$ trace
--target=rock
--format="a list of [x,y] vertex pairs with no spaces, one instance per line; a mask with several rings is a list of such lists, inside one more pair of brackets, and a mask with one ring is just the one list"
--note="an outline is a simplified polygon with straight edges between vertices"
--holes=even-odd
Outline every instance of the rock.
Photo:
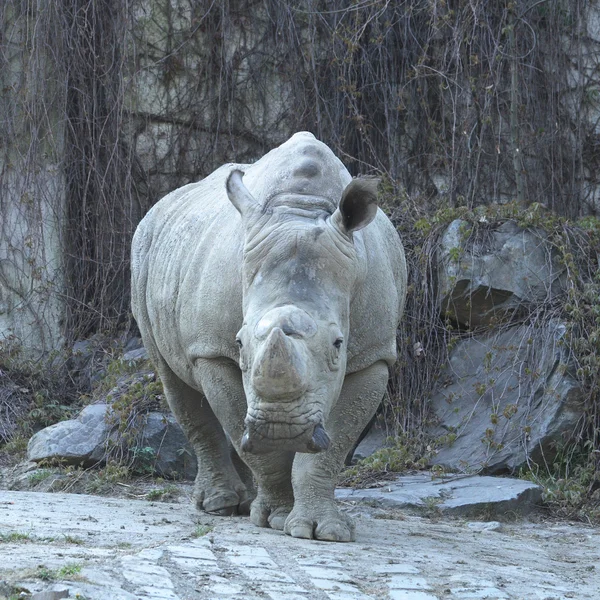
[[28,444],[28,460],[36,462],[47,460],[64,462],[68,464],[81,464],[86,467],[95,465],[104,459],[107,442],[111,433],[117,427],[106,422],[107,404],[95,404],[86,407],[76,419],[60,422],[43,429],[32,436]]
[[428,473],[400,476],[392,482],[386,482],[384,487],[373,489],[360,489],[338,488],[335,493],[336,499],[348,502],[365,502],[372,506],[388,508],[409,509],[420,511],[432,511],[446,515],[469,517],[482,517],[499,519],[508,514],[528,514],[541,502],[542,488],[528,481],[506,478],[500,478],[485,476],[461,476],[445,479],[435,479]]
[[475,532],[482,533],[497,531],[501,531],[503,528],[503,524],[497,521],[493,521],[483,522],[480,521],[476,522],[471,522],[466,525],[471,530]]
[[124,353],[142,348],[143,344],[141,337],[137,336],[132,337],[128,338],[124,345]]
[[352,457],[352,463],[370,456],[378,450],[386,446],[387,441],[391,433],[387,431],[386,425],[383,419],[378,418],[373,424],[366,435],[357,446]]
[[92,389],[94,383],[100,380],[105,375],[105,367],[104,363],[106,356],[106,348],[110,346],[110,340],[105,336],[101,334],[97,334],[85,340],[78,340],[73,346],[71,354],[68,361],[68,367],[71,378],[78,389],[82,391],[88,391]]
[[[116,431],[117,425],[110,422],[110,406],[106,404],[95,404],[85,408],[76,419],[61,422],[46,428],[32,436],[28,445],[28,460],[36,462],[45,460],[82,465],[86,468],[105,461],[108,442]],[[140,428],[137,445],[133,453],[138,466],[163,477],[183,477],[194,479],[197,470],[196,458],[183,433],[173,416],[150,411],[145,417],[145,421]]]
[[556,263],[553,253],[544,233],[540,231],[525,230],[510,220],[493,229],[479,228],[476,240],[465,241],[471,226],[460,219],[452,222],[442,237],[438,264],[439,288],[442,311],[461,325],[473,329],[492,324],[497,321],[526,315],[529,306],[549,299],[557,295],[564,287],[564,268]]
[[197,464],[196,457],[183,432],[172,415],[167,415],[160,413],[148,413],[141,435],[141,446],[152,448],[156,456],[152,465],[155,473],[164,477],[183,477],[187,479],[194,479],[197,471]]
[[551,461],[558,445],[572,435],[582,414],[583,392],[570,371],[572,359],[569,354],[564,325],[557,321],[550,321],[546,326],[535,328],[527,325],[513,326],[499,333],[472,337],[459,342],[451,354],[447,377],[443,387],[432,398],[431,405],[439,424],[430,431],[435,437],[446,436],[447,440],[433,459],[433,463],[458,471],[492,473],[514,471],[533,462]]
[[123,360],[127,362],[135,362],[149,359],[147,350],[143,347],[128,351],[123,354]]
[[140,337],[130,337],[127,341],[124,347],[122,360],[126,362],[134,362],[146,360],[148,359],[148,354],[146,349],[144,348],[143,343]]
[[57,590],[48,590],[36,593],[31,596],[31,600],[62,600],[60,599],[68,598],[70,594],[68,589],[61,589]]

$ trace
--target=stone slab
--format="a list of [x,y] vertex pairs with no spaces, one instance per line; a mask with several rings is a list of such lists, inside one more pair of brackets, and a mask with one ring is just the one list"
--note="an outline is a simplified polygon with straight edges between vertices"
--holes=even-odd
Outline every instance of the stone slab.
[[434,479],[430,473],[417,474],[400,476],[393,481],[387,482],[384,487],[368,489],[358,489],[340,488],[336,490],[336,499],[345,501],[365,503],[375,506],[423,511],[428,510],[456,516],[475,517],[484,515],[488,518],[501,518],[507,514],[528,514],[541,503],[542,488],[530,482],[516,479],[485,476],[460,476],[443,479]]

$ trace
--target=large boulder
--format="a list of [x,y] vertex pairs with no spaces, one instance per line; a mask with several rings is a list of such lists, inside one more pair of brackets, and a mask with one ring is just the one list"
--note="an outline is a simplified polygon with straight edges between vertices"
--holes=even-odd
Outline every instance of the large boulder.
[[[41,430],[30,439],[28,446],[28,459],[33,462],[48,461],[81,465],[85,467],[93,466],[106,460],[108,448],[118,440],[116,433],[117,425],[109,404],[94,404],[85,408],[76,419],[61,422]],[[136,437],[136,446],[132,449],[132,458],[136,468],[165,477],[182,477],[193,479],[196,473],[197,465],[194,453],[172,415],[155,412],[151,412],[140,417],[139,432]]]
[[181,477],[192,480],[196,477],[197,463],[195,454],[172,414],[152,412],[145,415],[145,421],[141,433],[141,448],[152,448],[152,458],[150,465],[154,473],[164,477]]
[[92,466],[102,461],[106,452],[106,445],[111,433],[117,426],[109,424],[106,418],[108,407],[104,404],[89,405],[80,413],[76,419],[63,421],[42,429],[31,437],[28,444],[28,460],[36,462],[48,460],[69,464],[80,464],[84,466]]
[[572,359],[569,353],[565,326],[559,322],[552,321],[542,326],[517,325],[497,332],[469,338],[459,342],[451,354],[444,386],[432,397],[432,405],[438,424],[431,432],[436,436],[444,436],[446,440],[432,462],[459,471],[492,473],[513,471],[532,462],[539,464],[551,461],[557,447],[575,431],[582,414],[582,390],[571,372]]
[[510,220],[494,228],[484,224],[479,225],[474,233],[467,222],[459,219],[452,222],[442,237],[438,265],[439,291],[442,312],[462,326],[474,329],[495,324],[499,321],[526,315],[530,307],[556,296],[563,289],[565,279],[563,266],[558,263],[544,232],[535,230],[524,229]]

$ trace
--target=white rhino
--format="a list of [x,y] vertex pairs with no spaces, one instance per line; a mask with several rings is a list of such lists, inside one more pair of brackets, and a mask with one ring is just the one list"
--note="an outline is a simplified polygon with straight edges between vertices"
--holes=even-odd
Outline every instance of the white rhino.
[[[251,165],[226,164],[201,181],[177,189],[155,205],[138,226],[132,247],[132,305],[145,345],[161,377],[169,405],[197,453],[198,469],[194,494],[197,507],[216,514],[249,513],[255,525],[280,529],[295,537],[342,541],[354,540],[354,523],[337,509],[333,496],[336,478],[350,449],[373,415],[385,391],[389,366],[396,361],[396,330],[403,309],[406,286],[406,262],[397,231],[376,204],[376,179],[353,179],[332,151],[308,132],[299,133]],[[229,453],[228,437],[237,453]]]

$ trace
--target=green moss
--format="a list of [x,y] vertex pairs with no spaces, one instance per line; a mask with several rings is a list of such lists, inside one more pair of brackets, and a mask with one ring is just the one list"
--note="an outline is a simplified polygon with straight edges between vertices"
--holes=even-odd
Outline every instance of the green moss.
[[349,467],[342,472],[338,485],[357,488],[366,487],[373,483],[393,477],[398,473],[416,469],[420,470],[426,468],[433,451],[433,442],[428,442],[423,438],[412,438],[408,436],[401,436],[393,440],[390,439],[391,445],[377,451],[370,456],[360,461],[356,465]]

